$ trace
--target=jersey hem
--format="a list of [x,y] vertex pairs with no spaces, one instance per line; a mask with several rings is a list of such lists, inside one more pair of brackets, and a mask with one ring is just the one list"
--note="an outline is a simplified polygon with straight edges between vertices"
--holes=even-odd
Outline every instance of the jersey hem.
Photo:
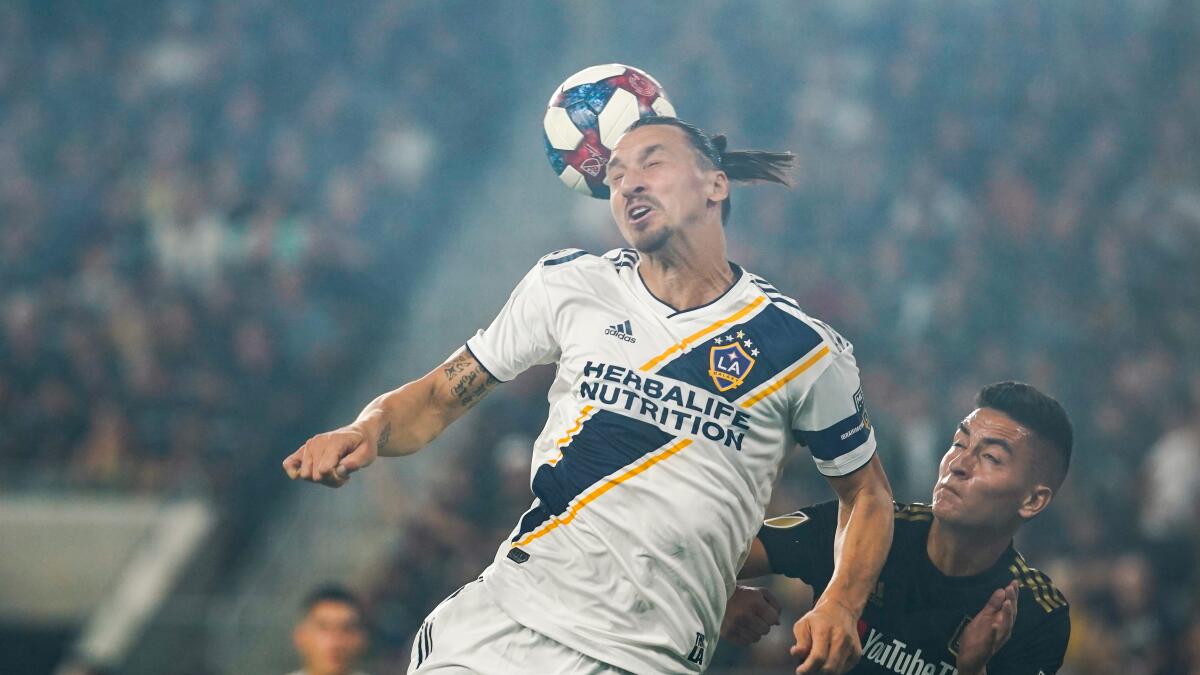
[[647,659],[648,653],[614,653],[605,651],[601,646],[582,642],[572,633],[547,628],[534,618],[525,615],[520,611],[513,611],[505,601],[501,594],[487,588],[486,582],[484,588],[487,589],[492,600],[510,619],[535,632],[566,647],[601,663],[633,673],[661,673],[687,675],[701,672],[703,668],[688,668],[682,660],[658,657]]

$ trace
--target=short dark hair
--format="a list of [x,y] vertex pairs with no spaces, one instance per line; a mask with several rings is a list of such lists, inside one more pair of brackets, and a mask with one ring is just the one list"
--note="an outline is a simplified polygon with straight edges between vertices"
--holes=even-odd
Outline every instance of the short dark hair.
[[1069,466],[1073,443],[1073,427],[1067,412],[1057,400],[1026,383],[1010,381],[1004,381],[987,385],[981,389],[976,398],[976,407],[993,409],[1004,413],[1017,422],[1028,428],[1048,443],[1052,450],[1052,455],[1044,465],[1048,470],[1046,477],[1052,489],[1057,491],[1065,479]]
[[[727,151],[727,138],[722,135],[710,136],[699,127],[674,117],[662,116],[649,116],[637,119],[626,131],[631,131],[641,127],[657,125],[676,127],[685,133],[697,154],[711,167],[725,172],[729,180],[743,182],[770,182],[789,186],[788,175],[795,162],[795,155],[790,152],[774,152],[753,150],[737,151]],[[726,223],[731,210],[731,197],[727,197],[722,204],[722,224]]]
[[302,614],[306,615],[317,605],[324,602],[334,602],[352,607],[359,616],[360,620],[365,620],[365,608],[357,596],[344,586],[331,583],[318,586],[306,596],[301,606]]

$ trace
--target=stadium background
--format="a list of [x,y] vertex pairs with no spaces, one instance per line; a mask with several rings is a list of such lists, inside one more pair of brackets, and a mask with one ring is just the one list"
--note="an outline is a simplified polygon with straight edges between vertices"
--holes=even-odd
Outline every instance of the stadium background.
[[[1070,479],[1049,513],[1027,528],[1018,545],[1071,599],[1074,630],[1064,673],[1200,673],[1200,611],[1194,571],[1200,476],[1200,8],[1187,0],[1054,0],[582,3],[171,1],[14,0],[0,7],[0,673],[272,673],[295,667],[288,634],[303,594],[323,580],[343,581],[368,598],[374,629],[369,672],[400,671],[418,621],[439,599],[478,572],[527,502],[528,444],[544,419],[547,371],[534,371],[497,391],[432,448],[410,460],[385,460],[338,492],[287,482],[278,462],[308,436],[348,420],[373,395],[424,372],[490,319],[522,272],[542,253],[568,245],[600,251],[620,244],[604,204],[568,192],[543,158],[539,114],[555,84],[584,65],[617,61],[641,66],[661,80],[683,118],[731,136],[731,146],[795,150],[801,159],[795,188],[739,191],[729,229],[732,258],[769,279],[855,343],[884,460],[899,499],[926,499],[948,434],[982,383],[1022,378],[1060,397],[1074,416],[1078,442]],[[712,673],[786,672],[787,625],[806,607],[804,590],[781,582],[786,624],[752,651],[720,647]],[[774,512],[829,497],[807,456],[795,456],[776,494]]]

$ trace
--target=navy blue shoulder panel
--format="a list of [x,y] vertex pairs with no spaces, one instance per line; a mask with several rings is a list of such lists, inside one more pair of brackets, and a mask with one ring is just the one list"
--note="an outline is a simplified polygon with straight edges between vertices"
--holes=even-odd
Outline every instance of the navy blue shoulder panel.
[[587,252],[582,250],[571,250],[571,251],[560,256],[556,257],[548,257],[542,261],[542,266],[551,266],[563,264],[571,261],[586,255],[591,255]]
[[772,302],[786,305],[798,311],[803,311],[797,303],[791,298],[782,294],[781,292],[767,281],[756,275],[751,275],[751,280]]
[[638,261],[638,254],[634,249],[626,248],[616,249],[605,254],[603,257],[613,263],[615,268],[619,269],[623,267],[631,267]]

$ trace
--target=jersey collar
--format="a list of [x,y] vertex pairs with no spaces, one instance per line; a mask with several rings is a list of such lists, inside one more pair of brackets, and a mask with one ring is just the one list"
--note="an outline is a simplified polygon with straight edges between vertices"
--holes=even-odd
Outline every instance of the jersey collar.
[[655,296],[646,285],[641,275],[640,270],[641,257],[639,255],[632,271],[635,278],[633,284],[636,291],[658,314],[669,319],[678,318],[683,319],[702,314],[706,311],[715,308],[720,308],[732,298],[737,297],[748,282],[748,276],[741,267],[732,261],[728,263],[734,274],[734,280],[728,289],[718,297],[704,304],[695,307],[680,309],[674,307]]
[[958,587],[970,587],[987,583],[995,583],[1011,581],[1012,575],[1008,568],[1016,558],[1017,553],[1011,541],[1006,549],[988,569],[973,575],[965,576],[949,576],[942,573],[930,559],[926,546],[929,534],[927,529],[925,537],[921,542],[919,554],[920,562],[926,573],[940,579],[949,586]]

